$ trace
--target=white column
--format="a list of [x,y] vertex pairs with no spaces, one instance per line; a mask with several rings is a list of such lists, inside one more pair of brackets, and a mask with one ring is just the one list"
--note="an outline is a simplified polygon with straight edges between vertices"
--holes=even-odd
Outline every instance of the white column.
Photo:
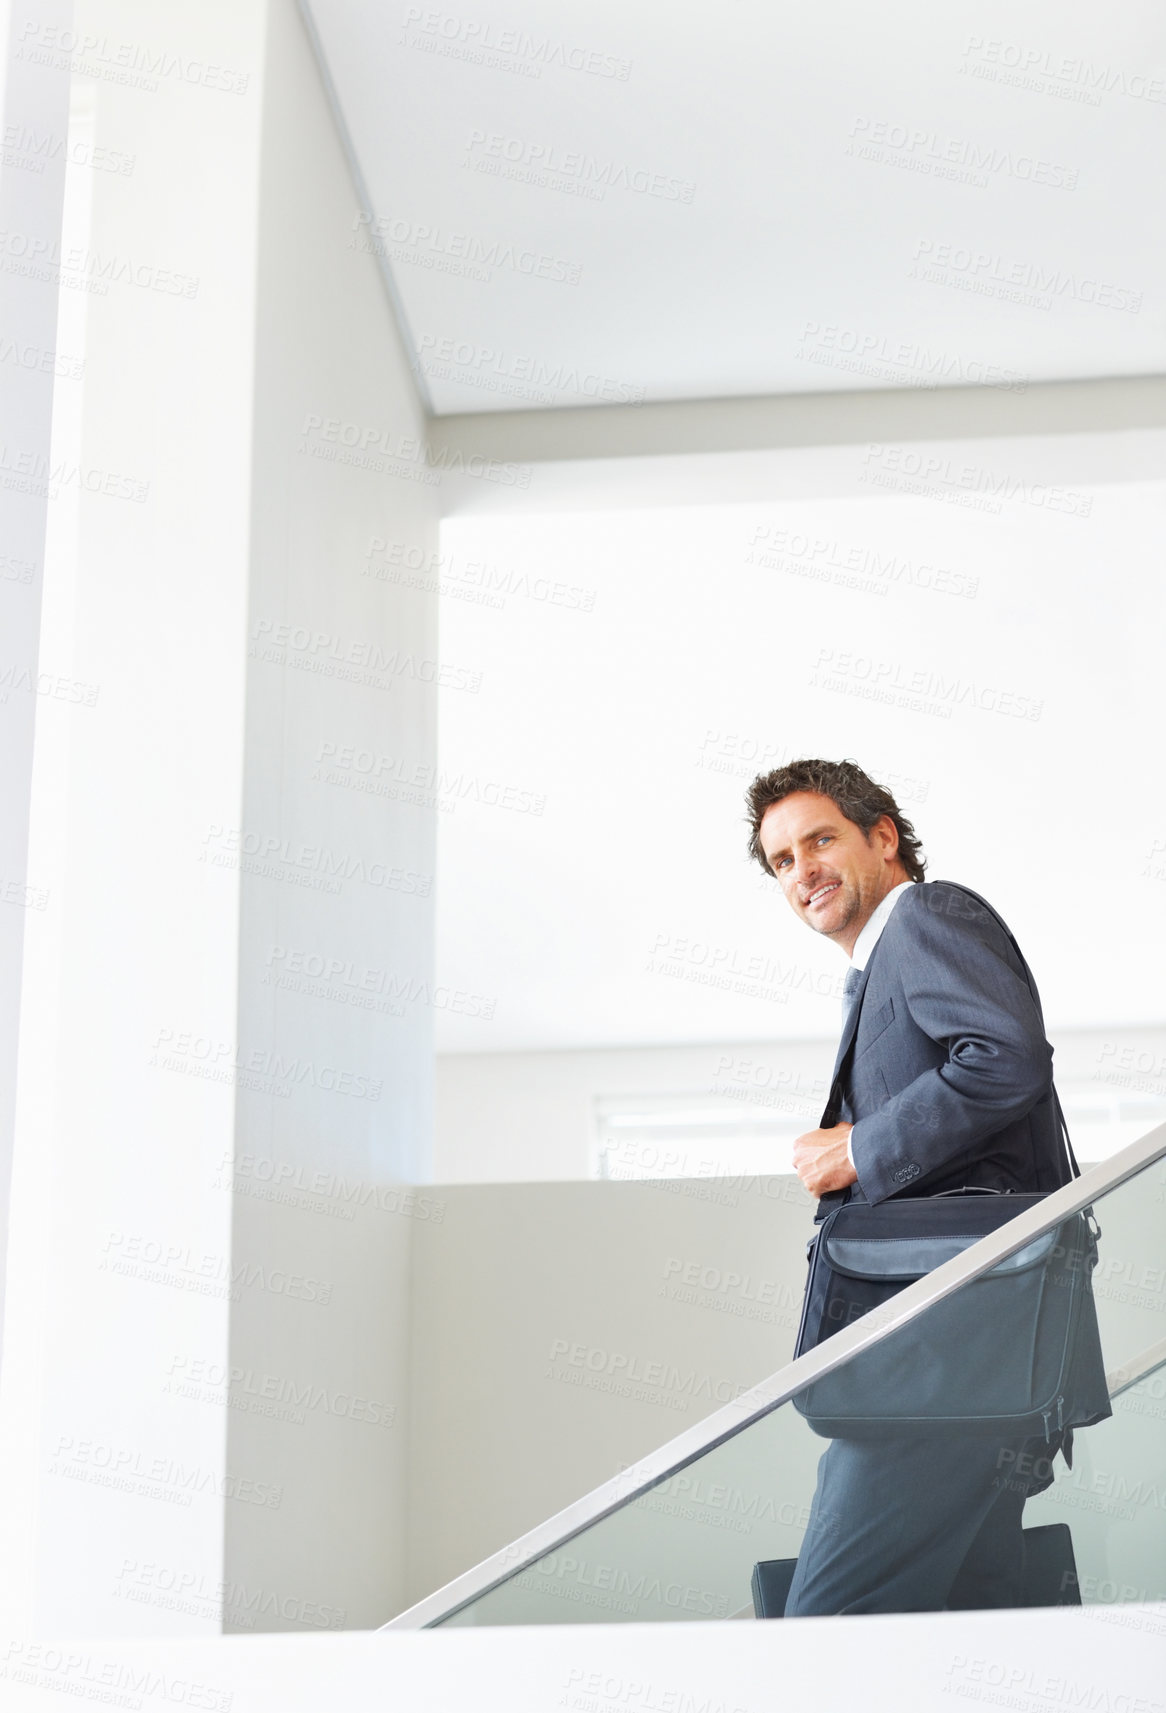
[[[387,1617],[400,1583],[405,1263],[417,1196],[401,1187],[425,1151],[430,1066],[425,1008],[374,1012],[266,982],[282,946],[426,975],[431,904],[418,877],[431,874],[429,813],[312,777],[326,740],[430,754],[433,686],[392,667],[384,690],[355,675],[318,673],[325,644],[270,660],[280,624],[329,633],[384,656],[431,653],[432,598],[363,576],[370,539],[392,529],[425,543],[436,526],[430,486],[314,456],[306,417],[355,419],[403,436],[420,426],[374,257],[347,247],[357,202],[293,0],[200,0],[160,9],[146,0],[77,0],[74,37],[40,46],[69,60],[74,94],[62,266],[69,279],[69,335],[85,365],[78,397],[58,411],[40,662],[60,691],[38,699],[29,871],[49,893],[46,909],[28,914],[14,1173],[7,1364],[0,1396],[0,1496],[7,1530],[0,1611],[10,1632],[203,1635],[226,1628],[315,1628]],[[264,1201],[268,1162],[330,1184],[321,1199]],[[366,862],[336,881],[314,849]],[[276,844],[256,856],[253,831]]]
[[228,1626],[251,1628],[256,1587],[277,1594],[257,1618],[262,1628],[380,1624],[403,1604],[409,1235],[439,1204],[408,1185],[428,1175],[431,1125],[434,788],[437,680],[435,591],[388,577],[387,543],[410,543],[412,559],[436,560],[437,475],[425,458],[425,428],[376,264],[357,230],[358,205],[302,26],[291,4],[270,11],[262,160],[245,783],[236,844],[243,853],[239,1039],[276,1092],[239,1087],[232,1256],[247,1271],[232,1316],[231,1362],[237,1396],[229,1413],[228,1476],[274,1483],[277,1503],[227,1506]]
[[5,808],[0,820],[0,1319],[2,1323],[25,921],[27,912],[47,908],[46,884],[29,869],[29,799],[38,690],[52,690],[39,676],[39,642],[49,482],[54,384],[57,376],[76,378],[81,359],[61,346],[58,338],[59,254],[64,193],[70,81],[67,67],[35,53],[35,28],[67,29],[73,0],[48,0],[34,20],[5,0],[0,5],[0,41],[5,63],[0,80],[0,122],[5,144],[0,159],[0,796]]

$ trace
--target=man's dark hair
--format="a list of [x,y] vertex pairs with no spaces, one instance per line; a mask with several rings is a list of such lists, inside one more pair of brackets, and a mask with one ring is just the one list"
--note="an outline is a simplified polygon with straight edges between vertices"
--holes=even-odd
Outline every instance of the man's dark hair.
[[756,777],[747,791],[746,801],[750,825],[749,854],[757,860],[770,878],[774,876],[761,847],[759,836],[761,820],[770,806],[797,792],[810,792],[827,796],[844,817],[859,827],[868,838],[875,823],[885,815],[891,819],[899,835],[898,855],[911,882],[923,881],[926,862],[912,824],[903,816],[890,792],[875,783],[854,761],[833,762],[819,759],[798,760]]

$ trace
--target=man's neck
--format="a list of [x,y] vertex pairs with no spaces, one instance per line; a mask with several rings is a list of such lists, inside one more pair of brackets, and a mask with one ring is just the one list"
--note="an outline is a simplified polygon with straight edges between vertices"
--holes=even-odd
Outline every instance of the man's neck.
[[852,967],[865,968],[893,914],[898,899],[912,884],[908,877],[891,887],[869,917],[857,936],[848,955]]
[[866,927],[887,897],[901,884],[907,882],[910,878],[904,869],[897,867],[888,878],[884,889],[869,907],[860,922],[848,924],[844,937],[840,936],[835,941],[844,952],[848,959],[852,958],[855,946]]

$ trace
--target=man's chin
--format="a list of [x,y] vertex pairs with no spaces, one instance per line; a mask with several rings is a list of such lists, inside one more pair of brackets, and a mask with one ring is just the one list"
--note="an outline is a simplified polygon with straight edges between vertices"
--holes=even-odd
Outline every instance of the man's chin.
[[820,923],[810,923],[811,927],[822,937],[837,938],[844,930],[846,924]]
[[849,926],[855,913],[853,903],[843,900],[836,904],[831,904],[819,911],[806,912],[802,919],[816,932],[827,937],[834,937],[845,931]]

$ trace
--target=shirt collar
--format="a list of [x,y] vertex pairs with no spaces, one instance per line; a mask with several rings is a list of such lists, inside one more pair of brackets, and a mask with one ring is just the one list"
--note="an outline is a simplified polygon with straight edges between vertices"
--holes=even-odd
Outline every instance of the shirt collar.
[[859,934],[851,955],[851,967],[860,970],[865,968],[886,925],[901,895],[916,883],[905,881],[895,886],[881,901]]

